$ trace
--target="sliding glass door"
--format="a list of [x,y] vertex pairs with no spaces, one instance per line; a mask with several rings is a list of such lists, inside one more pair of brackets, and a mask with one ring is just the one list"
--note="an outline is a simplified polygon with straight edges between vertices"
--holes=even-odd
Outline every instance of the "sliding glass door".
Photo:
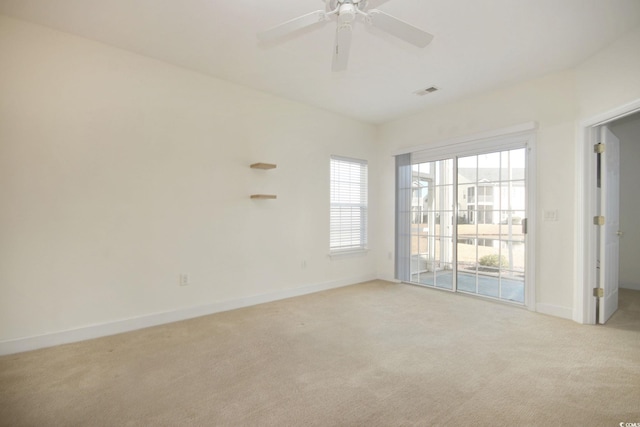
[[522,303],[524,302],[526,209],[526,153],[525,148],[457,158],[457,188],[459,212],[457,224],[457,290]]
[[412,165],[411,237],[411,281],[423,285],[453,290],[453,272],[454,268],[453,247],[453,204],[454,196],[453,173],[453,159],[429,162]]
[[476,154],[455,155],[441,160],[410,162],[410,167],[399,169],[404,176],[404,185],[397,188],[405,206],[398,209],[398,230],[405,232],[399,235],[399,250],[408,245],[408,257],[398,258],[397,262],[403,263],[397,271],[407,271],[399,279],[420,285],[473,294],[521,303],[525,302],[527,182],[527,148],[514,148]]

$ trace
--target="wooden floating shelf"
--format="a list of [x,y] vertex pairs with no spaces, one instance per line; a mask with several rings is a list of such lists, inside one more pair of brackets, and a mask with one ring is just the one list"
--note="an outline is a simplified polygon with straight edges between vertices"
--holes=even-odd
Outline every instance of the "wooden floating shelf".
[[278,197],[275,195],[259,194],[255,194],[250,196],[251,199],[275,199]]
[[254,169],[261,169],[265,170],[272,169],[276,168],[278,166],[276,164],[264,163],[255,163],[250,165],[250,167]]

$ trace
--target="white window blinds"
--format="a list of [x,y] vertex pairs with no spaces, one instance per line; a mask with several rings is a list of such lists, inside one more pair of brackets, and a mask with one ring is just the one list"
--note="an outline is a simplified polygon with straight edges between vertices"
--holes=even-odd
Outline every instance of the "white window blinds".
[[368,170],[367,161],[335,156],[331,156],[330,163],[330,252],[365,249],[367,244],[367,190]]

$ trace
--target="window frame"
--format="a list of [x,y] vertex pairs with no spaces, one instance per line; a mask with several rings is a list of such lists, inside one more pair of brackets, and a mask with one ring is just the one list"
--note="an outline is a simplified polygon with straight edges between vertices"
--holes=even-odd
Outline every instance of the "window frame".
[[[329,251],[330,255],[350,254],[368,251],[368,190],[368,160],[334,155],[330,155],[329,198],[330,205],[329,210]],[[346,220],[335,220],[337,214],[344,213],[345,208],[348,214]],[[360,215],[353,216],[354,208]],[[343,174],[342,178],[335,175],[339,172]]]

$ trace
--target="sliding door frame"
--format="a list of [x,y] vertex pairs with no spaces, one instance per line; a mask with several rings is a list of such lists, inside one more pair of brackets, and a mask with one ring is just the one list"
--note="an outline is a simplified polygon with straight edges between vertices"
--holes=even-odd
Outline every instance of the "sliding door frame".
[[[532,122],[480,134],[473,135],[427,144],[414,146],[395,152],[396,156],[409,154],[416,159],[415,163],[427,162],[448,159],[455,159],[469,155],[476,155],[521,148],[526,148],[526,202],[527,236],[525,240],[526,257],[524,306],[533,311],[536,310],[535,274],[536,266],[535,260],[537,211],[536,204],[536,136],[537,124]],[[454,227],[454,245],[457,241],[457,227]],[[455,207],[453,216],[457,218],[459,214],[457,207]],[[457,251],[454,251],[454,262],[457,262]],[[458,290],[454,279],[453,286],[453,291]],[[454,177],[454,189],[458,178]],[[401,262],[397,258],[396,263]]]

